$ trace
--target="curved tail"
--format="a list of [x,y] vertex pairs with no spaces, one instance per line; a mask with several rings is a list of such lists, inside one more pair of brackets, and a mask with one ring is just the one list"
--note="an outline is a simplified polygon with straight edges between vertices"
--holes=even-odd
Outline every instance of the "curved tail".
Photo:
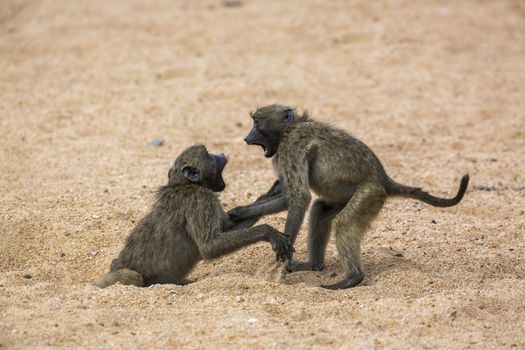
[[133,285],[141,288],[144,284],[142,276],[137,272],[132,270],[126,269],[117,269],[119,270],[112,271],[93,281],[92,284],[100,288],[105,288],[118,282],[123,285]]
[[438,207],[449,207],[458,204],[462,199],[467,189],[469,181],[469,174],[467,174],[462,177],[458,191],[455,197],[451,198],[442,198],[433,196],[419,188],[402,185],[389,178],[386,185],[387,194],[394,196],[399,196],[412,198],[420,200],[428,204]]

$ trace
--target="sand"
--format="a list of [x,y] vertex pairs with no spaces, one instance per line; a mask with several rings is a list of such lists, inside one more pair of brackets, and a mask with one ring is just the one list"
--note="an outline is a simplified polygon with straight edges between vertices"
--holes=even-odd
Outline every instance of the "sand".
[[[251,1],[136,1],[2,0],[0,10],[0,347],[12,349],[49,348],[221,348],[288,349],[525,348],[525,86],[525,3],[521,1]],[[440,196],[452,196],[463,173],[470,172],[471,186],[460,206],[441,210],[412,200],[390,199],[363,242],[364,282],[358,288],[330,293],[317,285],[336,281],[343,276],[333,241],[328,246],[326,271],[283,274],[271,265],[274,258],[268,243],[257,244],[218,260],[199,264],[189,277],[196,281],[188,286],[158,285],[146,289],[116,285],[101,291],[88,283],[105,272],[135,223],[149,211],[155,189],[166,182],[168,169],[181,149],[200,141],[213,151],[226,153],[231,158],[224,175],[228,186],[220,198],[226,208],[248,203],[272,184],[273,172],[259,147],[247,147],[242,140],[251,127],[248,111],[272,102],[293,105],[362,139],[375,151],[394,180],[423,187]],[[298,260],[306,257],[306,219],[296,246]],[[262,220],[283,230],[286,213]],[[150,147],[148,141],[164,139],[161,147]]]

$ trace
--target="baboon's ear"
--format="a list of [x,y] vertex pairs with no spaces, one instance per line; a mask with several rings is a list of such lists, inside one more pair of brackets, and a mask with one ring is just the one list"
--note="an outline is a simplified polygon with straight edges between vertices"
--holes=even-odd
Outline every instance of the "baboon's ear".
[[285,115],[283,119],[283,120],[285,123],[289,123],[293,122],[295,118],[295,114],[293,110],[292,109],[289,109],[285,110]]
[[182,169],[182,174],[185,178],[194,183],[198,182],[200,179],[200,175],[199,171],[195,168],[190,166],[184,166]]

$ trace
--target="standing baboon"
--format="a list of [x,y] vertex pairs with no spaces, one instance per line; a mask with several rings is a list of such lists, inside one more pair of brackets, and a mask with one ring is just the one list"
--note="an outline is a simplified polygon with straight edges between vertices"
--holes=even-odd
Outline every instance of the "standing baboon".
[[203,259],[207,260],[219,257],[251,244],[261,241],[269,241],[279,257],[285,258],[290,248],[287,238],[268,225],[260,225],[250,228],[259,218],[251,218],[234,223],[229,220],[214,192],[220,192],[226,187],[221,174],[227,162],[225,155],[210,154],[203,145],[194,145],[181,153],[168,173],[168,184],[159,189],[156,201],[150,213],[143,218],[132,231],[118,257],[112,262],[109,273],[94,281],[95,285],[103,288],[117,282],[141,286],[162,283],[186,284],[185,277],[198,262]]
[[274,185],[274,195],[251,205],[236,208],[228,213],[232,220],[243,220],[282,211],[288,208],[288,212],[284,231],[293,245],[311,199],[310,188],[320,197],[313,204],[311,209],[308,242],[309,259],[306,263],[296,264],[292,269],[322,270],[324,266],[324,257],[331,230],[334,229],[336,246],[346,273],[345,279],[337,284],[322,287],[333,289],[353,287],[360,283],[364,277],[360,255],[360,243],[364,233],[383,205],[387,196],[400,196],[414,198],[434,206],[443,207],[453,206],[460,202],[467,188],[469,179],[468,175],[463,176],[457,195],[453,198],[447,199],[435,197],[420,189],[399,184],[388,176],[378,158],[366,145],[344,131],[310,119],[306,113],[299,117],[291,107],[276,105],[261,107],[256,112],[251,114],[254,126],[245,140],[248,145],[258,145],[262,147],[266,157],[273,157],[272,161],[278,179]]

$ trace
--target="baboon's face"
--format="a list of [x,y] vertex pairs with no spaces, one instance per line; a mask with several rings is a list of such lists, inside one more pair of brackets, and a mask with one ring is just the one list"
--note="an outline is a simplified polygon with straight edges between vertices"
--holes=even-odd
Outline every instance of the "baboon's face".
[[225,184],[222,176],[222,172],[227,163],[227,157],[223,154],[213,154],[208,152],[205,146],[199,144],[190,147],[181,153],[175,162],[174,166],[170,169],[169,176],[170,183],[177,184],[190,182],[191,183],[198,184],[210,189],[215,192],[219,192],[225,189]]
[[278,149],[282,130],[287,126],[294,121],[295,116],[293,110],[289,107],[277,105],[270,105],[257,109],[254,113],[250,113],[253,120],[253,127],[249,134],[245,137],[244,141],[249,145],[257,145],[262,146],[265,156],[269,158],[275,155]]

